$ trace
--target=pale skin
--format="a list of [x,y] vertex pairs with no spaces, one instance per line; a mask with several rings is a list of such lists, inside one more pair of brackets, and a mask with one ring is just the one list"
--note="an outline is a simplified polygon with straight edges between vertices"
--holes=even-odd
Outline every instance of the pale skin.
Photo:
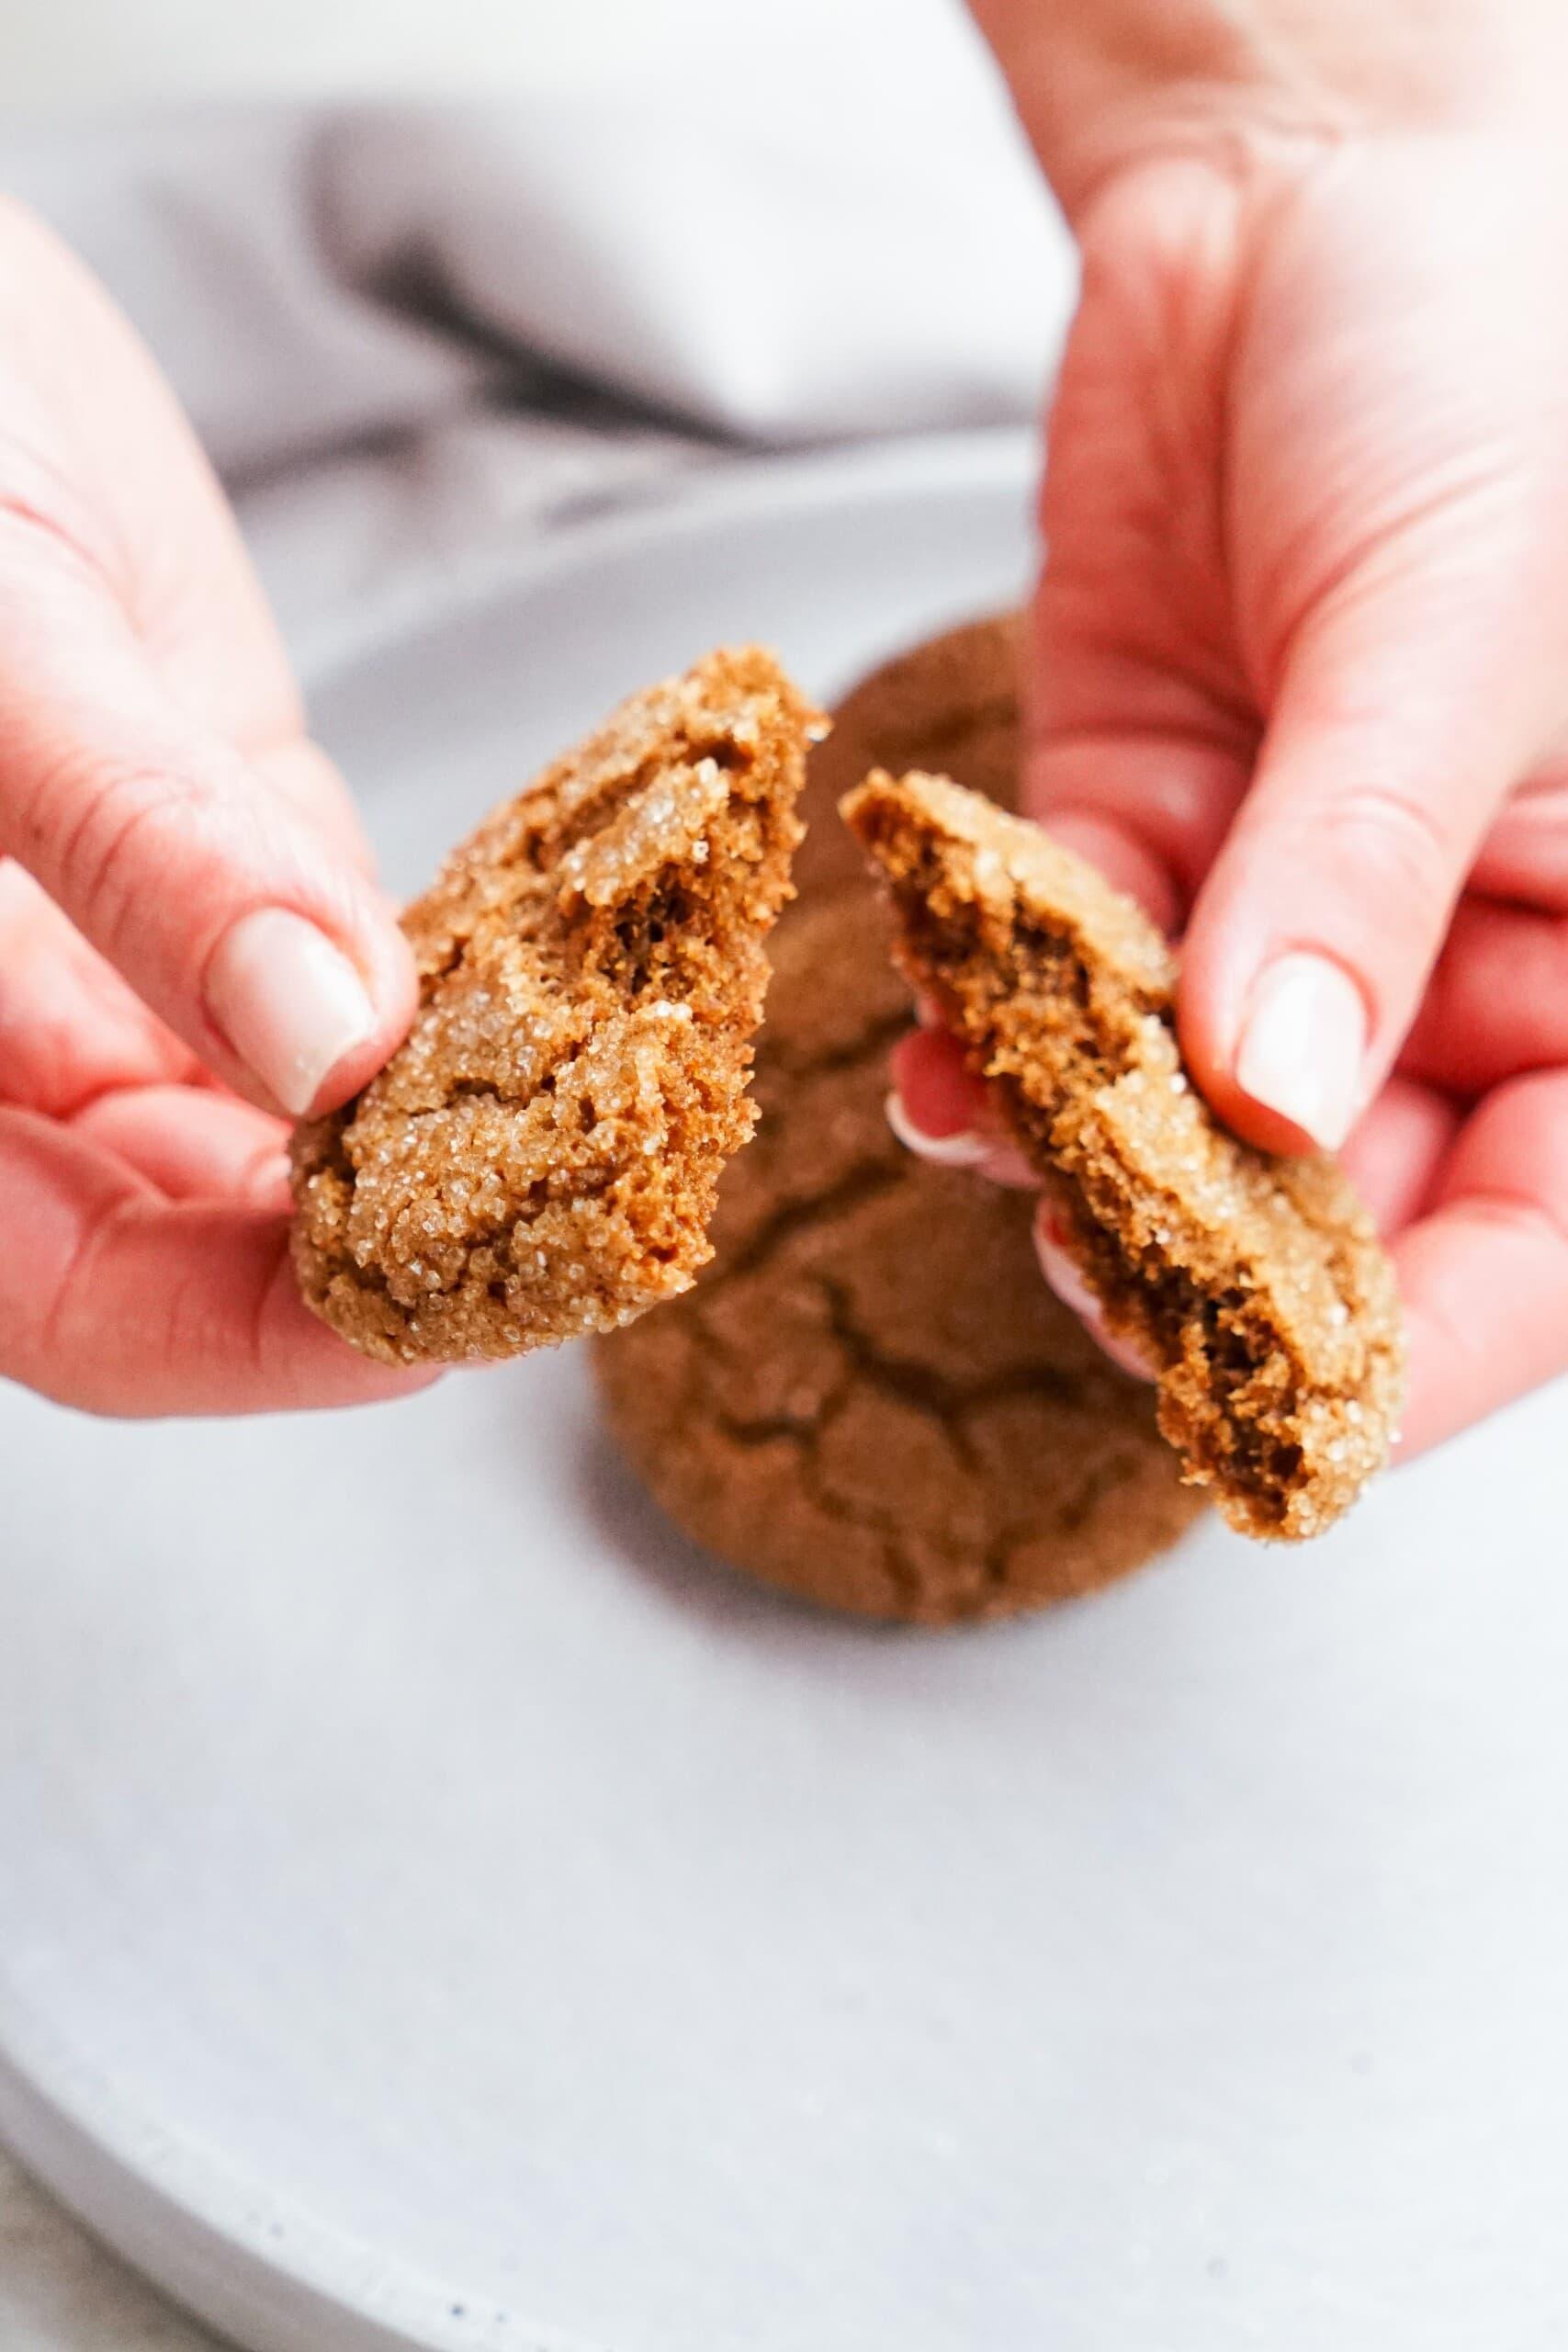
[[[217,486],[151,361],[99,290],[55,241],[23,213],[0,210],[0,1372],[71,1404],[114,1414],[231,1412],[370,1400],[412,1384],[355,1355],[301,1306],[288,1261],[283,1109],[337,1101],[373,1072],[408,1026],[414,976],[391,910],[368,880],[366,847],[339,778],[308,740],[288,665]],[[276,947],[276,910],[310,926],[305,962],[281,955],[288,1001],[269,1013],[250,957],[223,947],[245,916],[263,912]]]
[[[1561,87],[1567,28],[1553,7],[1259,0],[975,0],[1083,249],[1083,299],[1052,404],[1043,521],[1051,553],[1035,599],[1027,808],[1183,934],[1179,1016],[1184,1048],[1210,1102],[1241,1134],[1269,1148],[1343,1147],[1391,1239],[1407,1314],[1412,1375],[1404,1441],[1413,1455],[1568,1365],[1568,341],[1559,288],[1568,258],[1568,177],[1536,109]],[[901,1133],[1016,1180],[946,1040],[924,1031],[897,1053]],[[1080,1312],[1087,1304],[1043,1227],[1042,1265]]]
[[[1268,1146],[1341,1145],[1392,1236],[1412,1335],[1406,1452],[1430,1444],[1568,1364],[1568,179],[1537,116],[1566,62],[1556,7],[1447,0],[975,0],[1084,253],[1084,297],[1053,405],[1027,779],[1030,808],[1183,933],[1183,1044],[1210,1101],[1241,1132]],[[67,254],[23,215],[0,230],[0,1373],[97,1411],[234,1411],[373,1399],[411,1384],[355,1356],[300,1307],[287,1267],[281,1114],[343,1101],[383,1061],[410,1020],[413,978],[340,784],[308,741],[283,658],[218,492],[146,355]],[[925,1031],[897,1056],[905,1130],[1008,1176],[945,1039]]]

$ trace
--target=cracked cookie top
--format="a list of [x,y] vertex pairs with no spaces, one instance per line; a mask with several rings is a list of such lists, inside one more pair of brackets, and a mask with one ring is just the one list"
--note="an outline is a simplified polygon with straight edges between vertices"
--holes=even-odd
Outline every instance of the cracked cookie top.
[[756,1114],[745,1089],[768,975],[764,941],[788,895],[807,745],[822,723],[768,654],[753,648],[721,652],[624,704],[601,729],[484,821],[403,918],[420,977],[420,1006],[408,1038],[367,1087],[335,1114],[302,1125],[294,1136],[295,1261],[304,1296],[319,1315],[364,1352],[389,1361],[500,1358],[624,1323],[687,1287],[712,1251],[706,1235],[721,1168],[750,1136]]
[[896,919],[899,959],[910,981],[937,1004],[1058,1206],[1066,1244],[1102,1304],[1110,1329],[1134,1340],[1158,1372],[1161,1430],[1234,1527],[1257,1538],[1296,1539],[1324,1532],[1385,1463],[1404,1379],[1401,1318],[1392,1268],[1348,1182],[1328,1158],[1269,1156],[1242,1143],[1216,1122],[1183,1069],[1173,1017],[1175,967],[1168,945],[1140,910],[1043,833],[943,777],[874,774],[844,801],[844,817],[885,880]]

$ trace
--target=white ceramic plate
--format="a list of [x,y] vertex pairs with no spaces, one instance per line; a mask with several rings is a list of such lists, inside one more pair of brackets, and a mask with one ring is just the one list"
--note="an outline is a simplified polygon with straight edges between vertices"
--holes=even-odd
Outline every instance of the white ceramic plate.
[[[775,1603],[694,1555],[654,1517],[596,1437],[580,1356],[450,1381],[404,1407],[240,1426],[98,1427],[11,1391],[0,1398],[5,1580],[0,1652],[0,2128],[103,2235],[218,2324],[264,2352],[592,2346],[633,2352],[1316,2352],[1327,2345],[1527,2352],[1568,2339],[1561,2217],[1568,2204],[1568,1894],[1564,1396],[1551,1393],[1376,1494],[1341,1533],[1306,1554],[1260,1555],[1211,1529],[1110,1595],[1031,1623],[941,1637],[870,1632]],[[625,689],[728,636],[762,634],[823,691],[908,634],[1013,593],[1027,568],[1025,460],[1016,445],[980,444],[783,469],[668,515],[592,529],[439,632],[347,660],[317,696],[322,729],[363,790],[395,879],[413,884],[479,808]]]

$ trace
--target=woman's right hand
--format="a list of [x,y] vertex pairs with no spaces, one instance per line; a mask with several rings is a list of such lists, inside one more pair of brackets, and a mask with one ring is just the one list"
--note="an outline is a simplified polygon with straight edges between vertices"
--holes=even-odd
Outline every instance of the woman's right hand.
[[[1043,517],[1049,555],[1036,600],[1027,808],[1184,935],[1179,1012],[1187,1062],[1220,1115],[1267,1148],[1342,1148],[1391,1238],[1410,1331],[1407,1452],[1429,1445],[1568,1366],[1568,335],[1560,292],[1568,268],[1568,166],[1542,105],[1562,86],[1563,13],[1523,0],[1303,8],[1290,0],[976,0],[1079,235],[1083,293],[1053,405]],[[952,1137],[968,1120],[954,1054],[928,1035],[898,1058],[907,1126]]]

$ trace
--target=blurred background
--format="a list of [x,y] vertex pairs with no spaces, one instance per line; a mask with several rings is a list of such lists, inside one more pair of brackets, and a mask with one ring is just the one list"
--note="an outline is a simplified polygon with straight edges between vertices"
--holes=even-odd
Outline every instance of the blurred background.
[[555,0],[451,0],[437,11],[414,0],[276,0],[261,11],[214,8],[208,0],[140,0],[130,9],[105,0],[8,0],[1,12],[10,100],[24,104],[233,95],[474,96],[504,81],[536,88],[597,78],[612,57],[634,74],[693,42],[721,48],[739,63],[775,61],[781,50],[795,51],[828,76],[840,62],[902,41],[920,17],[957,14],[928,0],[809,0],[778,10],[746,0],[674,0],[655,10],[643,0],[583,0],[569,9]]
[[335,621],[438,601],[516,543],[617,500],[667,492],[681,469],[865,436],[1027,425],[1034,416],[1073,297],[1072,251],[1018,132],[994,67],[957,0],[805,0],[784,10],[753,4],[460,0],[438,11],[347,0],[296,0],[259,12],[214,9],[198,0],[68,0],[45,7],[0,6],[8,107],[0,126],[0,185],[37,207],[106,280],[153,347],[227,481],[300,662],[330,659]]

